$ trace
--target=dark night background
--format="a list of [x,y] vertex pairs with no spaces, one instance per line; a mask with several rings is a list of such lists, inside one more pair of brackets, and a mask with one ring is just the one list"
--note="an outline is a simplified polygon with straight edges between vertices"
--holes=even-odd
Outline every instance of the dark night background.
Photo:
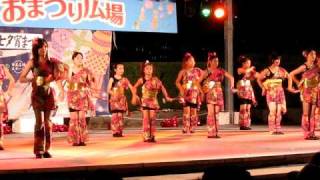
[[[240,54],[246,53],[251,54],[266,55],[272,51],[276,51],[282,54],[301,55],[301,51],[305,48],[310,47],[318,48],[320,38],[318,34],[320,31],[318,24],[319,18],[319,11],[317,0],[292,1],[284,0],[233,0],[234,40],[234,54],[236,58]],[[180,61],[182,56],[185,51],[189,51],[193,52],[200,62],[208,50],[217,50],[223,58],[224,41],[223,28],[223,22],[218,22],[211,18],[203,18],[200,14],[200,4],[201,0],[177,0],[178,20],[178,34],[137,33],[116,32],[116,37],[117,49],[113,48],[113,60],[120,61],[140,61],[147,58],[157,61]],[[215,0],[210,1],[215,3]]]

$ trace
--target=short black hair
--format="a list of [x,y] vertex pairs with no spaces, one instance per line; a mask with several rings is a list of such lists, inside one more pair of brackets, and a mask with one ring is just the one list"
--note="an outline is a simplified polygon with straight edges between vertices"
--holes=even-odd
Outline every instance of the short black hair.
[[281,59],[281,55],[276,52],[272,52],[269,56],[269,60],[271,64],[276,60],[279,59]]
[[72,55],[72,59],[73,61],[75,57],[79,55],[80,54],[83,58],[83,54],[82,53],[78,51],[74,51]]

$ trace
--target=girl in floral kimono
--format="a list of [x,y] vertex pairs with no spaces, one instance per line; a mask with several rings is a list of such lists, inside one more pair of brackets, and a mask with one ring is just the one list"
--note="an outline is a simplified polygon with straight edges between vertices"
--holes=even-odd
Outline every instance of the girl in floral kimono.
[[[280,67],[281,58],[282,57],[276,54],[271,54],[270,59],[272,64],[261,72],[258,79],[258,83],[262,90],[262,96],[266,95],[266,99],[269,110],[268,120],[269,130],[273,135],[282,135],[283,133],[281,127],[282,114],[287,112],[285,95],[282,83],[284,79],[289,78],[288,73],[284,68]],[[263,79],[265,81],[262,83]]]
[[203,76],[204,80],[203,85],[203,92],[205,93],[205,97],[208,111],[207,118],[208,138],[220,138],[220,136],[218,136],[219,116],[219,112],[224,110],[224,99],[223,94],[222,83],[225,76],[230,82],[230,90],[233,90],[234,84],[234,80],[233,76],[221,68],[219,68],[219,60],[217,54],[214,52],[209,52],[208,55],[207,65],[208,67]]
[[[155,138],[156,114],[157,112],[160,108],[157,97],[158,97],[158,92],[161,91],[167,101],[171,102],[173,99],[169,97],[165,87],[159,79],[159,78],[153,75],[154,66],[148,61],[147,61],[143,64],[142,71],[142,77],[138,79],[139,80],[135,83],[134,88],[136,89],[140,86],[142,86],[142,95],[141,99],[139,103],[140,103],[143,119],[143,138],[144,142],[155,142]],[[135,99],[138,100],[139,98],[135,93]],[[136,103],[135,101],[134,104]]]
[[195,67],[195,62],[194,58],[190,53],[186,53],[183,58],[182,63],[182,68],[179,73],[176,80],[176,87],[178,88],[181,99],[180,100],[183,106],[183,127],[182,131],[185,135],[185,133],[194,133],[196,127],[198,123],[198,112],[197,112],[201,105],[201,98],[202,92],[201,87],[199,81],[202,75],[202,69]]
[[[298,92],[293,87],[292,80],[296,83],[300,90],[300,98],[302,102],[303,110],[301,123],[304,134],[304,138],[307,140],[317,140],[320,138],[315,135],[316,120],[316,116],[315,112],[319,101],[318,99],[319,83],[319,61],[315,65],[316,54],[315,50],[310,49],[303,52],[303,56],[305,57],[306,61],[305,63],[294,70],[290,72],[290,76],[293,79],[289,81],[288,90],[292,92]],[[299,81],[295,76],[302,73],[302,79]]]
[[[32,83],[31,103],[34,111],[36,120],[34,134],[34,153],[36,156],[36,158],[51,158],[52,156],[49,152],[51,145],[51,128],[52,126],[50,118],[52,111],[57,109],[55,102],[54,94],[54,89],[50,85],[51,82],[56,81],[60,93],[58,98],[63,101],[64,93],[62,86],[61,80],[63,76],[62,70],[58,60],[48,57],[48,44],[46,40],[41,38],[35,38],[32,43],[32,59],[29,60],[20,74],[19,81],[23,83]],[[34,76],[31,78],[27,77],[27,75],[31,70]]]
[[83,67],[83,53],[75,51],[72,56],[73,64],[69,70],[68,77],[68,85],[67,98],[70,115],[69,127],[68,134],[68,141],[74,146],[85,146],[88,137],[88,133],[86,119],[86,113],[89,111],[94,111],[94,106],[91,101],[91,97],[90,86],[93,82],[92,73],[88,69]]
[[239,120],[240,130],[251,130],[251,115],[250,117],[251,111],[251,107],[253,103],[254,106],[257,102],[256,101],[254,92],[251,83],[251,81],[257,78],[258,78],[258,74],[256,71],[254,66],[251,66],[251,59],[248,57],[244,56],[240,56],[239,61],[240,59],[241,67],[237,68],[237,72],[239,79],[237,83],[237,93],[239,100],[240,105],[239,116]]
[[123,77],[124,71],[124,65],[120,63],[118,63],[114,65],[114,74],[109,80],[107,91],[110,96],[109,102],[112,115],[111,120],[111,128],[113,137],[122,137],[123,135],[123,123],[124,113],[128,111],[128,107],[127,100],[125,94],[125,90],[129,88],[130,89],[132,94],[135,94],[134,89],[131,84],[129,80],[125,77]]
[[[4,64],[0,64],[0,150],[4,150],[3,143],[3,134],[4,136],[3,128],[3,124],[2,126],[3,121],[7,119],[8,111],[7,105],[7,101],[6,97],[9,95],[10,95],[15,83],[15,81],[12,75],[5,65]],[[3,84],[5,79],[8,79],[9,81],[9,86],[6,92],[3,89]]]

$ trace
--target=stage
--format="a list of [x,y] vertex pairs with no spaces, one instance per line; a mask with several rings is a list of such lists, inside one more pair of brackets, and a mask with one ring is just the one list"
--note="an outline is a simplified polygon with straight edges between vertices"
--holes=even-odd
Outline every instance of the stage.
[[[148,143],[142,142],[141,131],[137,129],[125,129],[125,137],[121,138],[117,138],[111,137],[110,131],[104,130],[96,130],[90,131],[90,139],[86,146],[82,147],[75,147],[68,144],[66,140],[66,133],[54,133],[51,153],[54,157],[50,159],[35,159],[33,152],[33,133],[13,134],[5,135],[4,144],[5,150],[0,152],[0,174],[6,174],[62,172],[82,172],[107,169],[120,173],[123,177],[175,173],[202,172],[207,166],[217,166],[235,164],[244,166],[248,168],[258,168],[272,166],[303,163],[307,162],[314,153],[320,150],[320,140],[311,141],[303,139],[302,130],[297,126],[288,126],[283,128],[285,135],[271,135],[267,130],[267,126],[253,126],[253,130],[247,131],[242,131],[238,130],[237,126],[223,126],[220,132],[221,139],[208,139],[205,127],[199,127],[195,134],[182,134],[180,129],[159,129],[156,133],[156,143]],[[315,132],[319,135],[319,131]]]

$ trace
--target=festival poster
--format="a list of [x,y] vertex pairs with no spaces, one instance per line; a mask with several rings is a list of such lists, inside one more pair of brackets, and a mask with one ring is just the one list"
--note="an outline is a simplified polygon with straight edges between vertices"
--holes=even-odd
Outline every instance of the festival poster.
[[[16,81],[14,92],[15,96],[8,98],[9,119],[18,119],[27,116],[33,119],[33,113],[30,105],[31,101],[31,84],[19,83],[18,80],[20,74],[25,64],[31,57],[31,49],[32,39],[35,37],[44,37],[48,42],[49,47],[48,51],[50,57],[53,57],[70,66],[72,66],[72,60],[71,56],[74,51],[81,51],[84,55],[84,66],[94,73],[95,84],[91,87],[92,91],[95,96],[92,99],[95,104],[97,114],[108,114],[108,97],[106,93],[106,89],[109,77],[109,71],[110,59],[112,36],[112,32],[108,31],[77,30],[63,29],[29,28],[0,27],[0,63],[5,64],[13,75]],[[69,117],[69,114],[66,100],[66,96],[63,102],[58,101],[57,103],[59,108],[55,116],[60,118],[59,122],[61,125],[61,118]],[[8,83],[7,81],[3,84],[3,89],[7,89]],[[57,92],[58,90],[53,82],[52,86]],[[64,84],[65,90],[67,90],[67,85],[65,81]],[[31,72],[28,76],[32,76]]]

